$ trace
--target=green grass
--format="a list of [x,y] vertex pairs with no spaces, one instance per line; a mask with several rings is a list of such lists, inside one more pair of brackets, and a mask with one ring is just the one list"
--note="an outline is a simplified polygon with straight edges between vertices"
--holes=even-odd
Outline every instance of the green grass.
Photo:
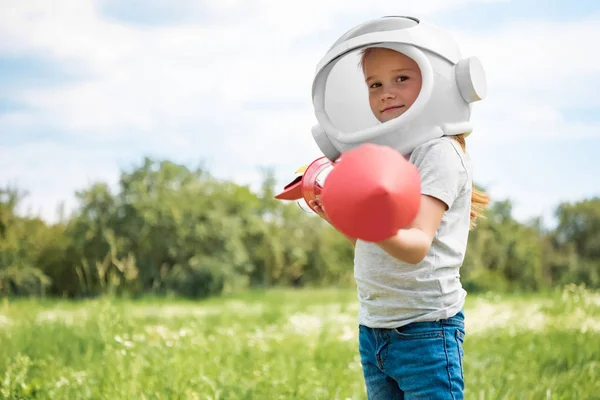
[[[80,302],[29,300],[5,300],[0,306],[0,399],[366,399],[361,369],[357,352],[356,295],[352,290],[279,290],[247,293],[199,302],[153,299],[129,301],[106,298]],[[466,399],[600,399],[600,295],[571,287],[562,293],[520,296],[469,296],[465,311],[467,318],[467,336],[465,344]]]

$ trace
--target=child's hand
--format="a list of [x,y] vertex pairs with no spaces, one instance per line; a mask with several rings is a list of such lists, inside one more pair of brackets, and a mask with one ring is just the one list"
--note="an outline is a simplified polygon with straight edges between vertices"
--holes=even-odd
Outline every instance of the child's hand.
[[[309,205],[318,215],[326,221],[332,226],[333,226],[322,204],[320,196],[317,196],[315,200],[310,200]],[[344,234],[345,237],[351,242],[353,247],[356,245],[356,238],[352,238]]]
[[329,223],[331,223],[322,204],[320,196],[316,196],[318,197],[314,200],[309,201],[309,206],[322,218]]

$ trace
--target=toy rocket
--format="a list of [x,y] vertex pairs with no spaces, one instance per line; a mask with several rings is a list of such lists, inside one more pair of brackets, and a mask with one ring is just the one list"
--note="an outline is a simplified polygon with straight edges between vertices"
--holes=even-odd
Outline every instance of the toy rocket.
[[341,158],[333,162],[324,157],[318,158],[308,165],[296,171],[297,177],[291,182],[275,197],[284,200],[295,200],[304,199],[307,203],[320,196],[325,210],[333,226],[347,236],[374,242],[383,240],[393,235],[400,229],[407,227],[416,217],[420,203],[420,178],[417,168],[391,147],[372,144],[363,144],[357,148],[345,152]]

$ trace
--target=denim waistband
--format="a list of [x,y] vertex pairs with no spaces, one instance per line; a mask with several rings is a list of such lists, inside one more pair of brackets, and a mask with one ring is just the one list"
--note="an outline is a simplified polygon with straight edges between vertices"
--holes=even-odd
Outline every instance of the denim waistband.
[[427,321],[415,322],[408,325],[415,325],[423,327],[428,327],[428,326],[432,327],[453,326],[464,327],[464,322],[465,320],[463,311],[462,310],[453,316],[446,319],[439,320],[435,321]]
[[[439,320],[435,321],[423,321],[413,322],[408,324],[394,329],[407,329],[412,327],[417,328],[440,328],[446,326],[453,326],[463,328],[465,327],[465,318],[462,310],[453,316],[446,319]],[[368,328],[375,330],[387,330],[380,328]]]

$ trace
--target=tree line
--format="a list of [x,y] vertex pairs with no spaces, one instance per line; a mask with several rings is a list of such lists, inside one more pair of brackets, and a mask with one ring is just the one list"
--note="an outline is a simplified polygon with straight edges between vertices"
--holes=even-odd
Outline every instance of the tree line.
[[[113,194],[106,183],[98,182],[76,194],[77,208],[71,215],[51,224],[37,217],[18,214],[17,210],[25,195],[16,188],[0,187],[0,296],[40,296],[85,297],[107,294],[134,296],[149,294],[160,295],[170,294],[198,298],[255,287],[292,286],[353,286],[353,248],[346,239],[318,217],[310,215],[296,204],[273,199],[276,189],[273,172],[265,169],[262,187],[257,193],[246,186],[215,178],[203,168],[193,169],[167,161],[145,158],[140,165],[121,172],[117,192]],[[464,286],[468,291],[540,291],[571,283],[594,288],[600,287],[600,198],[592,198],[573,203],[561,203],[555,210],[556,226],[551,229],[544,228],[540,217],[521,223],[513,218],[511,201],[494,200],[470,236],[466,258],[461,273]]]

